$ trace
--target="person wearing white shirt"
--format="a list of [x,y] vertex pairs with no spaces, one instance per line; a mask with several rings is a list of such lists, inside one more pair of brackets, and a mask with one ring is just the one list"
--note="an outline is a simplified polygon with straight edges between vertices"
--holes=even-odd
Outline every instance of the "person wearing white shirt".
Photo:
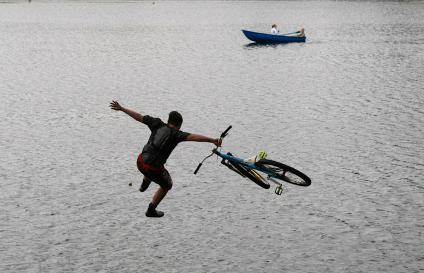
[[278,34],[279,32],[279,31],[276,24],[273,24],[271,30],[271,34]]

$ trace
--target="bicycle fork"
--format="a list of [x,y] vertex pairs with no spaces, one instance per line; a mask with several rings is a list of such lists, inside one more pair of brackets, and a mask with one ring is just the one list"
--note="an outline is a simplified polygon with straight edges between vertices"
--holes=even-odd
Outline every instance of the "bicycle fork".
[[245,175],[243,174],[236,168],[230,163],[229,164],[227,160],[223,158],[221,161],[221,165],[222,164],[229,168],[230,170],[234,171],[243,177],[245,177]]

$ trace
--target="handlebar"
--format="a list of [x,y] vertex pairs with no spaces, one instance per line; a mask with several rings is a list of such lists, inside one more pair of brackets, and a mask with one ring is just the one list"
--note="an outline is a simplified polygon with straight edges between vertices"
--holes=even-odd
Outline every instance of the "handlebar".
[[228,133],[228,131],[232,128],[231,124],[223,133],[222,131],[220,138],[223,139]]
[[[194,172],[195,176],[196,175],[203,163],[206,159],[210,157],[215,153],[217,148],[214,148],[211,154],[205,157],[199,164]],[[225,131],[221,133],[220,138],[221,140],[227,136],[228,135],[228,131],[232,128],[231,124]]]
[[202,163],[199,163],[199,164],[194,172],[195,176],[196,175],[202,165]]

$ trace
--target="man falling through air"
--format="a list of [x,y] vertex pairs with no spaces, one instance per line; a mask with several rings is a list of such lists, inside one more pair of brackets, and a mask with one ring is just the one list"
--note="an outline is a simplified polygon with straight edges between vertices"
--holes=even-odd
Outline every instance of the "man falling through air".
[[138,157],[137,162],[137,167],[144,177],[139,191],[143,192],[147,189],[152,181],[156,183],[160,186],[154,195],[152,201],[149,205],[145,215],[148,217],[161,217],[165,214],[160,211],[156,210],[156,208],[167,193],[172,187],[173,183],[169,173],[164,166],[166,161],[177,144],[183,141],[210,142],[217,146],[221,146],[221,140],[208,137],[202,135],[186,133],[180,130],[183,120],[181,114],[175,111],[169,113],[168,123],[164,123],[161,119],[152,117],[148,115],[144,115],[123,107],[116,101],[112,101],[110,106],[113,110],[122,111],[134,119],[148,126],[151,131],[151,134],[147,143]]

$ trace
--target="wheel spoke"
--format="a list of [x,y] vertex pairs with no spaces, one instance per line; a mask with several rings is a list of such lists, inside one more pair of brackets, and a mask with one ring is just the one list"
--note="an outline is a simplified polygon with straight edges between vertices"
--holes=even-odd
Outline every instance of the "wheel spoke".
[[285,177],[289,180],[290,180],[291,183],[299,184],[303,184],[304,182],[304,180],[296,175],[289,172],[286,172],[286,173]]

